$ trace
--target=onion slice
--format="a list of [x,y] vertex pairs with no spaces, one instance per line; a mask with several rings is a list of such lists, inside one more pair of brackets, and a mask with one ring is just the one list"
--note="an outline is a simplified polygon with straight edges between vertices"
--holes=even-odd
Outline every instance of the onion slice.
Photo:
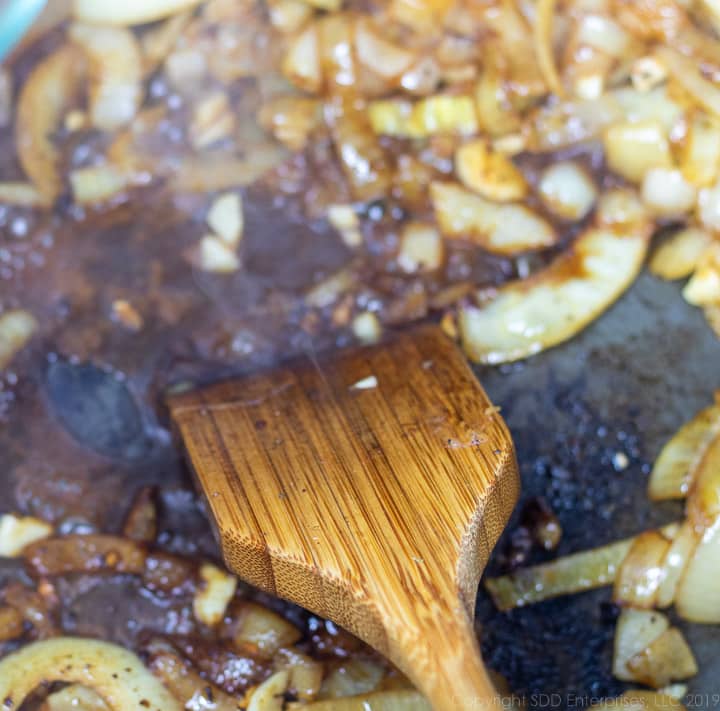
[[693,479],[688,497],[687,514],[689,521],[698,528],[709,527],[715,524],[720,518],[720,434],[716,434],[715,438],[706,447],[693,473]]
[[667,686],[673,681],[686,680],[696,675],[699,670],[694,656],[681,631],[677,628],[672,627],[664,632],[645,649],[634,656],[628,662],[628,668],[634,676],[634,680],[657,689]]
[[664,570],[663,565],[671,542],[654,530],[639,535],[635,540],[631,548],[620,567],[615,583],[614,600],[619,603],[631,605],[635,607],[652,609],[655,605],[658,589],[664,578]]
[[534,28],[534,38],[536,54],[539,67],[543,77],[549,89],[558,96],[563,96],[563,90],[555,61],[553,43],[553,23],[556,4],[556,0],[538,0]]
[[720,623],[720,520],[712,528],[705,531],[697,547],[679,584],[676,596],[676,608],[679,615],[692,622],[715,624]]
[[130,709],[145,709],[149,711],[182,711],[181,706],[133,653],[119,646],[105,642],[80,638],[60,637],[30,644],[0,661],[0,697],[7,708],[19,708],[24,700],[35,688],[53,681],[60,681],[81,684],[98,693],[114,711],[126,711]]
[[613,666],[613,674],[616,678],[627,681],[635,681],[635,676],[628,666],[629,661],[645,649],[670,627],[669,620],[664,614],[655,611],[626,608],[621,613],[617,621],[614,645]]
[[19,98],[16,121],[16,142],[19,161],[26,175],[35,185],[47,203],[52,203],[60,194],[63,184],[59,168],[60,155],[51,138],[80,90],[85,72],[81,54],[73,46],[64,46],[39,63],[25,82]]
[[125,0],[118,2],[111,0],[73,0],[73,16],[78,20],[91,24],[129,26],[143,24],[162,19],[200,4],[201,0]]
[[714,84],[703,77],[698,68],[697,64],[676,50],[666,46],[658,46],[654,52],[666,67],[670,75],[674,77],[698,104],[716,116],[720,116],[720,91]]
[[499,289],[496,298],[484,307],[467,306],[460,309],[459,322],[462,344],[467,355],[475,362],[495,364],[521,359],[558,344],[572,337],[603,313],[631,284],[642,266],[648,245],[648,227],[643,223],[622,236],[603,228],[590,229],[578,238],[573,250],[560,257],[548,269],[523,282],[512,283]]
[[655,501],[682,498],[687,495],[695,469],[701,458],[704,451],[720,431],[720,402],[702,410],[691,420],[681,427],[679,431],[669,440],[660,453],[655,462],[649,483],[649,497]]
[[90,88],[90,114],[93,125],[100,130],[112,132],[129,123],[137,113],[142,96],[143,60],[140,45],[131,31],[125,28],[109,27],[101,27],[76,23],[69,29],[69,36],[84,52],[89,63],[91,81]]
[[451,239],[466,239],[478,244],[488,251],[501,254],[512,254],[523,251],[551,246],[556,242],[557,237],[551,225],[524,205],[520,204],[498,204],[472,192],[455,183],[441,182],[433,182],[430,188],[431,199],[438,224],[444,235]]

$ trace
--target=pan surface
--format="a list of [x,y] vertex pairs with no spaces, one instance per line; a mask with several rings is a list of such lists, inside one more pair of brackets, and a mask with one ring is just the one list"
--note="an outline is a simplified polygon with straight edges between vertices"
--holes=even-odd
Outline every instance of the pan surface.
[[[564,532],[557,554],[561,555],[607,543],[682,517],[682,503],[651,504],[645,491],[652,462],[668,438],[692,415],[710,403],[713,390],[720,387],[720,343],[706,325],[701,312],[685,304],[677,287],[644,274],[614,307],[576,339],[524,362],[496,369],[482,368],[475,370],[495,403],[499,404],[515,440],[524,488],[514,521],[515,525],[524,502],[538,496],[544,497],[559,517]],[[480,594],[478,613],[486,661],[506,677],[512,690],[526,701],[527,709],[577,709],[590,707],[592,698],[616,695],[629,687],[611,677],[615,611],[610,603],[610,588],[554,600],[506,613],[497,612],[483,590]],[[715,626],[680,624],[699,662],[700,674],[689,683],[688,709],[710,709],[720,707],[720,634]],[[514,526],[512,521],[491,562],[488,573],[497,572]],[[542,554],[530,559],[533,563],[556,554]]]

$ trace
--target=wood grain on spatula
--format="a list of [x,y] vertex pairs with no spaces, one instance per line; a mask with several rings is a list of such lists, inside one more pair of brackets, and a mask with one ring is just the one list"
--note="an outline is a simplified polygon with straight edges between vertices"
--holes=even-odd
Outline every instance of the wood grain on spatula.
[[472,616],[480,574],[517,498],[518,482],[514,451],[506,426],[455,346],[436,327],[422,327],[381,345],[338,353],[318,363],[311,360],[172,397],[170,409],[211,512],[228,567],[248,582],[335,621],[386,655],[425,693],[436,711],[463,711],[496,708],[494,692],[481,661]]

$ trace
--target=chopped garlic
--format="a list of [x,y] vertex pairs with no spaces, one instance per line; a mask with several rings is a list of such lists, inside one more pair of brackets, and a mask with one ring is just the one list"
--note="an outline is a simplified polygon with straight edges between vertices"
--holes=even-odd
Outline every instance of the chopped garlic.
[[53,531],[53,526],[39,519],[32,517],[22,517],[11,514],[0,515],[0,557],[6,557],[13,558],[19,556],[23,549],[28,545],[51,535]]
[[208,212],[206,219],[208,225],[215,233],[220,238],[230,247],[237,247],[242,237],[244,225],[243,205],[241,196],[236,193],[224,193],[214,200]]
[[237,587],[237,579],[232,575],[207,562],[201,566],[199,575],[203,583],[193,599],[193,611],[196,618],[204,624],[211,627],[217,624],[223,619],[227,606],[234,595]]
[[239,258],[232,248],[227,245],[222,239],[213,235],[207,235],[201,239],[199,244],[196,259],[197,266],[204,271],[222,273],[227,273],[237,271],[240,266]]

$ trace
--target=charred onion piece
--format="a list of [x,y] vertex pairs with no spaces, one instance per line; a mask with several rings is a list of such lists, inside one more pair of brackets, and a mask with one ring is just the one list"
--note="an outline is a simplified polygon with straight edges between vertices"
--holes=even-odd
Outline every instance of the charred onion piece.
[[53,139],[53,133],[58,129],[65,114],[71,107],[82,86],[85,75],[85,69],[82,54],[73,46],[64,46],[40,62],[34,69],[24,84],[19,98],[15,130],[18,158],[26,175],[35,185],[45,200],[51,204],[61,194],[64,180],[60,174],[60,155]]
[[32,544],[24,549],[23,556],[30,571],[34,576],[43,577],[80,573],[116,572],[120,573],[141,574],[145,568],[146,552],[137,543],[123,538],[109,535],[91,534],[93,535],[72,535],[44,540]]
[[572,251],[558,258],[549,268],[524,282],[512,283],[499,289],[496,297],[483,307],[469,306],[461,308],[459,323],[463,348],[471,359],[477,362],[496,364],[524,358],[569,339],[604,312],[630,285],[641,268],[647,248],[647,225],[642,225],[621,236],[603,228],[590,229],[577,240]]
[[73,14],[76,19],[89,24],[130,26],[143,24],[162,19],[198,5],[202,0],[125,0],[119,3],[112,0],[73,0]]
[[720,404],[716,404],[701,411],[691,420],[681,427],[663,448],[655,462],[649,483],[649,495],[652,500],[683,498],[687,495],[695,470],[708,446],[720,432]]
[[90,72],[90,115],[92,123],[96,128],[108,132],[114,131],[129,123],[136,116],[142,96],[142,86],[143,68],[140,45],[131,31],[125,28],[105,27],[76,23],[69,29],[69,36],[83,51],[87,59]]
[[145,667],[138,657],[126,649],[110,643],[80,638],[60,637],[31,644],[0,660],[0,697],[7,708],[19,708],[27,695],[40,685],[55,681],[77,683],[97,692],[114,711],[127,711],[131,709],[145,709],[149,711],[182,711],[182,706]]

